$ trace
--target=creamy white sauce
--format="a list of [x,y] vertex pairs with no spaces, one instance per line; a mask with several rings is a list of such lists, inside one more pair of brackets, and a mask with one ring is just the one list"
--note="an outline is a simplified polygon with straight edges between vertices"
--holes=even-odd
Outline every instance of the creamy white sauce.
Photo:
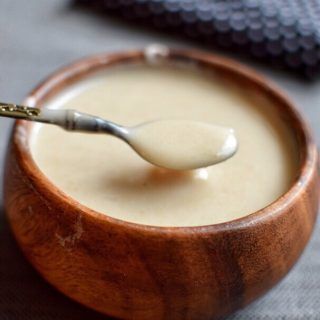
[[237,146],[237,141],[233,129],[208,123],[188,120],[178,120],[166,119],[168,120],[153,121],[142,124],[129,130],[128,139],[131,146],[146,160],[158,166],[175,170],[191,170],[210,166],[225,160],[232,156],[236,152]]
[[63,191],[81,203],[97,211],[122,220],[151,225],[166,226],[195,226],[219,223],[243,217],[268,205],[287,191],[295,178],[297,165],[297,157],[294,142],[289,131],[270,101],[245,87],[199,71],[165,67],[137,66],[111,69],[98,77],[93,77],[83,84],[76,86],[78,90],[59,95],[46,106],[76,109],[128,126],[159,119],[183,119],[234,128],[239,142],[239,148],[236,154],[226,161],[208,168],[192,171],[175,171],[156,168],[133,152],[129,146],[118,139],[111,136],[70,133],[56,127],[38,124],[32,142],[32,153],[37,164],[47,177]]

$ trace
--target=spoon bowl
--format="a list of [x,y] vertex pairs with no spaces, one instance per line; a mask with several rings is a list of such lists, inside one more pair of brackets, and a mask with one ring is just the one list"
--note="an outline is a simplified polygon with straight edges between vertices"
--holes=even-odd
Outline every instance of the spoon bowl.
[[182,120],[168,119],[148,122],[132,128],[128,131],[127,140],[131,147],[143,158],[154,165],[168,169],[179,170],[191,170],[206,167],[217,164],[228,159],[234,155],[238,146],[237,140],[233,129],[208,123],[186,120]]

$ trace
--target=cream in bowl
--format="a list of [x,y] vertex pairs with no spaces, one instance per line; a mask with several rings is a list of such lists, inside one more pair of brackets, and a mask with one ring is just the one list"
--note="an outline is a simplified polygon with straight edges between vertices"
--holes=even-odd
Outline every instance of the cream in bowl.
[[[238,143],[237,153],[225,161],[201,169],[176,171],[159,168],[144,160],[122,141],[112,136],[69,133],[55,127],[19,121],[15,125],[8,155],[4,188],[6,211],[15,236],[25,255],[46,280],[67,296],[105,314],[123,319],[155,320],[160,319],[212,319],[227,315],[257,299],[283,278],[297,260],[308,241],[314,225],[318,206],[319,174],[317,168],[317,149],[306,125],[290,102],[267,81],[244,67],[226,59],[200,52],[179,50],[157,50],[153,50],[106,54],[90,57],[60,70],[35,89],[25,101],[26,105],[57,109],[62,108],[76,109],[130,127],[155,120],[187,121],[233,129]],[[159,151],[166,146],[160,142]],[[178,142],[171,141],[170,148]]]
[[[46,107],[53,108],[75,108],[130,127],[138,123],[151,123],[134,130],[130,139],[142,152],[157,151],[157,159],[169,162],[172,168],[180,159],[163,159],[165,151],[171,155],[174,150],[190,144],[182,138],[194,139],[196,150],[188,149],[183,152],[189,161],[183,164],[191,166],[212,157],[210,147],[215,151],[217,143],[221,145],[230,134],[230,127],[236,132],[239,148],[236,154],[226,161],[206,168],[189,172],[173,172],[160,169],[148,163],[132,152],[131,148],[113,137],[70,133],[55,127],[41,125],[33,139],[32,152],[35,160],[42,172],[63,191],[82,204],[100,212],[122,220],[149,225],[162,226],[196,226],[213,224],[240,218],[269,205],[288,190],[297,172],[297,151],[288,129],[279,117],[273,105],[268,101],[216,75],[181,67],[136,65],[124,68],[115,67],[100,75],[88,79],[71,94],[67,92],[54,98]],[[155,119],[172,119],[167,121],[148,122]],[[194,120],[198,125],[195,131]],[[193,135],[187,135],[192,129]]]

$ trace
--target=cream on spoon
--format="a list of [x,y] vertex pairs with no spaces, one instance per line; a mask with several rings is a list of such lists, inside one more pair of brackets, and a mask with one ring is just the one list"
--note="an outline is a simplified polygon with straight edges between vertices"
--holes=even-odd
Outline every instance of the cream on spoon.
[[40,109],[10,104],[0,103],[0,116],[16,118],[45,123],[58,125],[66,130],[96,133],[104,133],[113,135],[121,139],[127,143],[145,160],[157,166],[169,169],[180,170],[190,170],[205,167],[219,163],[233,156],[237,149],[237,140],[233,129],[226,127],[214,125],[207,123],[188,120],[178,120],[172,119],[147,122],[133,127],[125,127],[100,118],[73,110]]
[[141,157],[154,164],[168,169],[181,170],[189,170],[206,167],[219,163],[231,157],[237,151],[237,142],[233,128],[224,127],[196,121],[167,119],[169,120],[159,120],[145,123],[129,129],[128,142],[132,147]]

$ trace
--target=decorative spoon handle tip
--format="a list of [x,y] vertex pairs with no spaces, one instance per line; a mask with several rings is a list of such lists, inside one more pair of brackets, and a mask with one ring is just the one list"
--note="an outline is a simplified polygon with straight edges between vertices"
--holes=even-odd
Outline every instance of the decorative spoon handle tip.
[[41,112],[41,110],[37,108],[24,106],[10,103],[6,103],[0,102],[0,116],[19,119],[34,120],[34,118],[39,116]]

